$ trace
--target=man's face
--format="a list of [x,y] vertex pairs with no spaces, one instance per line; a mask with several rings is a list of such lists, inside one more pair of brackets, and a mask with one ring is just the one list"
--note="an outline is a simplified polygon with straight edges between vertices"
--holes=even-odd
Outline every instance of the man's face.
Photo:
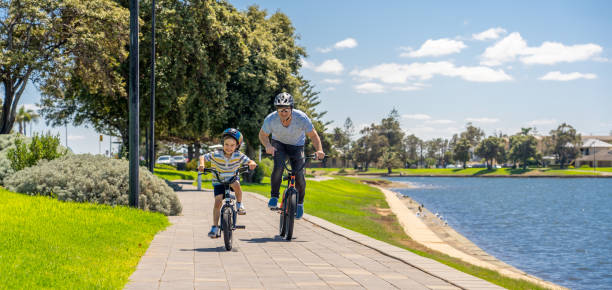
[[286,120],[291,114],[291,107],[289,106],[277,106],[277,111],[281,119],[282,120]]

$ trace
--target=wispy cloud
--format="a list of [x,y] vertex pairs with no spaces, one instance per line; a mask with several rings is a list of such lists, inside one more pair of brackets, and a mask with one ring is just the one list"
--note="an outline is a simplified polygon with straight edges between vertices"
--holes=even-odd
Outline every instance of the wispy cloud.
[[443,125],[456,123],[455,121],[451,120],[444,119],[440,119],[438,120],[430,120],[426,121],[426,123],[433,124],[438,124]]
[[597,75],[590,73],[582,74],[584,73],[575,72],[564,74],[559,71],[552,71],[543,76],[538,79],[543,80],[564,81],[569,81],[583,78],[584,79],[596,79]]
[[364,94],[373,93],[381,93],[385,92],[385,90],[383,86],[379,84],[375,83],[364,83],[354,87],[356,91],[356,92]]
[[[422,45],[419,50],[414,51],[410,51],[404,52],[399,55],[402,57],[414,57],[412,58],[431,56],[441,56],[450,54],[459,53],[463,49],[467,47],[463,42],[446,38],[436,40],[430,39],[426,41]],[[411,50],[410,48],[406,48],[407,50]]]
[[25,110],[32,110],[36,112],[41,109],[40,108],[40,106],[39,108],[36,104],[23,104]]
[[527,122],[528,125],[533,127],[534,126],[553,125],[557,124],[559,122],[555,119],[536,119],[538,120],[534,120]]
[[405,114],[401,116],[403,117],[401,118],[416,120],[428,120],[432,117],[426,114]]
[[482,118],[466,118],[465,120],[469,122],[478,123],[496,123],[500,121],[498,118],[490,118],[484,117]]
[[459,77],[465,80],[475,82],[496,82],[512,80],[512,77],[508,75],[501,69],[495,70],[488,67],[481,66],[471,67],[466,66],[456,67],[453,63],[445,61],[439,62],[413,63],[406,65],[391,63],[387,63],[361,70],[355,70],[350,73],[366,80],[379,80],[385,83],[396,84],[403,84],[411,80],[427,80],[432,78],[433,76],[438,75],[453,77]]
[[338,84],[342,83],[342,80],[340,79],[323,79],[323,82],[333,84]]
[[71,141],[80,140],[84,140],[85,138],[85,136],[79,135],[68,135],[68,140],[73,140]]
[[322,53],[326,53],[330,52],[335,49],[335,50],[339,50],[357,47],[358,46],[358,42],[353,38],[347,38],[345,39],[335,43],[333,46],[324,48],[317,48],[317,52],[318,51]]
[[482,56],[481,65],[496,66],[508,62],[514,61],[518,58],[522,63],[529,64],[546,64],[550,65],[562,62],[568,62],[568,63],[596,58],[603,50],[601,46],[592,43],[586,44],[568,46],[557,42],[545,42],[538,47],[529,47],[526,42],[518,32],[514,32],[486,49]]
[[497,39],[503,34],[507,33],[507,31],[500,27],[496,27],[498,28],[491,28],[480,33],[472,35],[473,39],[482,41],[489,40]]

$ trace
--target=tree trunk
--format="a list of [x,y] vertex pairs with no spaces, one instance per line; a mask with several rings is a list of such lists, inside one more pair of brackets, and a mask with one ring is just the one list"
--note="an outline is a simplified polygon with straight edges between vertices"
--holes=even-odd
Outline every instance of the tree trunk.
[[201,145],[199,141],[196,141],[194,144],[194,157],[197,159],[199,159],[200,155]]
[[388,167],[388,174],[391,174],[392,172],[392,168],[390,167]]
[[194,154],[193,146],[194,148],[193,144],[188,144],[188,159],[189,161],[193,160],[194,155],[193,152]]

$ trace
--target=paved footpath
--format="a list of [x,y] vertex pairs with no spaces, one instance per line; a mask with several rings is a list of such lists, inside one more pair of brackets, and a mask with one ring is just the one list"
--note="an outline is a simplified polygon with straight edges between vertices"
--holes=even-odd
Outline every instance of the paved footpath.
[[497,286],[400,248],[370,238],[306,214],[302,220],[296,221],[293,240],[289,243],[278,236],[279,215],[267,209],[267,199],[256,194],[246,193],[244,199],[248,215],[238,217],[238,224],[245,225],[247,229],[237,229],[234,233],[234,250],[225,251],[222,238],[211,239],[206,235],[211,228],[213,195],[210,190],[197,191],[192,185],[185,184],[182,191],[177,192],[183,206],[183,215],[168,217],[172,224],[164,231],[157,234],[132,275],[125,289],[293,289],[297,288],[326,289],[502,289]]

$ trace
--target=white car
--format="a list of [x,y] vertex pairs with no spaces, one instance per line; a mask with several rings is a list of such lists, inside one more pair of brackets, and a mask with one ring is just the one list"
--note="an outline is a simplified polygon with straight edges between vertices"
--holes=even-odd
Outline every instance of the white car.
[[171,164],[171,156],[163,155],[165,156],[161,156],[157,159],[156,163],[159,164]]
[[187,160],[186,159],[184,156],[173,156],[171,160],[171,164],[175,165],[179,163],[186,163]]

